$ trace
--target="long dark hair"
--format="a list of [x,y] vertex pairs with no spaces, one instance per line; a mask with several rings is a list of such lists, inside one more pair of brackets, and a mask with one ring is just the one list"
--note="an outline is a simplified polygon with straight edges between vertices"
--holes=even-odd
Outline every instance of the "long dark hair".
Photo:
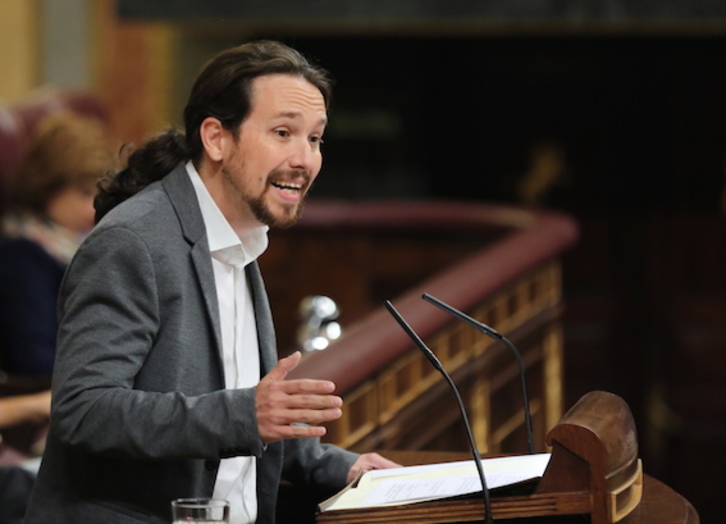
[[327,71],[313,64],[297,51],[279,42],[265,40],[245,44],[223,51],[207,63],[193,85],[184,113],[185,133],[172,129],[151,139],[129,155],[126,168],[100,182],[94,204],[97,222],[110,210],[151,183],[162,178],[181,162],[191,160],[197,163],[202,157],[204,150],[200,135],[200,127],[205,118],[214,117],[237,138],[240,125],[251,111],[250,94],[251,81],[260,76],[275,74],[286,74],[302,77],[320,90],[327,108],[330,102],[332,83]]

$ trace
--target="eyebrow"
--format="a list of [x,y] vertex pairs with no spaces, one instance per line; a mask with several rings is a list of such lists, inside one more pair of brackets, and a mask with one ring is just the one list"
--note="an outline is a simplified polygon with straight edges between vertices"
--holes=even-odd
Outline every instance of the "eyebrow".
[[[274,116],[277,118],[286,118],[295,119],[301,117],[302,113],[298,111],[283,111]],[[321,118],[319,123],[322,125],[327,125],[328,121],[327,117]]]

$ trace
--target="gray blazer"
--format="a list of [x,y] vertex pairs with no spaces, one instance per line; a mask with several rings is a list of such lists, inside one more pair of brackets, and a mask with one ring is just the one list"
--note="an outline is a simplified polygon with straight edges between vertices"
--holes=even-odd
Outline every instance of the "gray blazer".
[[[91,233],[71,263],[61,289],[57,358],[54,371],[52,421],[47,447],[26,518],[26,524],[78,523],[169,523],[171,499],[212,495],[220,458],[251,454],[258,457],[258,523],[273,523],[280,476],[329,491],[341,488],[357,455],[312,439],[286,440],[263,448],[256,424],[253,389],[224,390],[218,305],[206,232],[194,190],[182,164],[168,175],[112,210]],[[251,264],[247,272],[254,300],[263,375],[277,362],[273,323],[258,265]]]

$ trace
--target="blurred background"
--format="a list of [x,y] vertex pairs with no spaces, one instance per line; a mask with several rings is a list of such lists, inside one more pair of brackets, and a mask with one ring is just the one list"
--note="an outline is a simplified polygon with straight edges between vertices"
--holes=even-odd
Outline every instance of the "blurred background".
[[273,37],[296,47],[334,73],[336,88],[325,144],[325,164],[314,197],[359,200],[403,198],[478,201],[555,209],[569,213],[580,225],[580,240],[563,257],[566,409],[588,390],[605,389],[625,397],[636,417],[646,471],[675,488],[692,502],[705,522],[715,522],[721,474],[726,465],[726,5],[720,0],[536,0],[335,0],[300,1],[296,0],[1,0],[0,11],[0,105],[12,104],[50,86],[94,91],[105,104],[114,133],[123,142],[137,142],[178,122],[190,85],[203,63],[219,50],[254,38]]

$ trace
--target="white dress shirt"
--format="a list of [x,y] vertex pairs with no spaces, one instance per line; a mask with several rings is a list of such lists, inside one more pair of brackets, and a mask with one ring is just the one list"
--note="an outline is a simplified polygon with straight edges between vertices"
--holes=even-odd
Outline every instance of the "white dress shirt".
[[[227,389],[255,387],[260,379],[259,349],[254,310],[244,268],[259,257],[268,246],[267,227],[261,226],[246,232],[241,236],[237,235],[212,198],[194,166],[190,161],[186,167],[196,193],[207,232],[219,304],[225,383]],[[241,456],[221,460],[213,494],[214,498],[224,499],[230,502],[230,524],[254,523],[257,516],[256,457]]]

